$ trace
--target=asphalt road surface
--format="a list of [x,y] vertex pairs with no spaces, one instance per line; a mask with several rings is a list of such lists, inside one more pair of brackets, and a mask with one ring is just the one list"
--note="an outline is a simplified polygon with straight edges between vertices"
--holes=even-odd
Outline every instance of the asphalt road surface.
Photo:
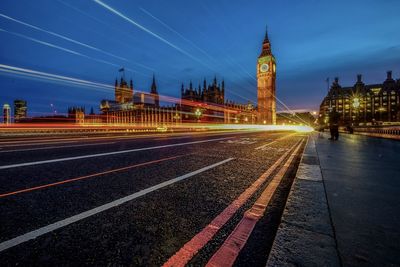
[[[264,215],[260,220],[235,261],[236,265],[265,266],[268,249],[272,242],[298,160],[306,139],[306,135],[292,132],[213,132],[198,133],[164,134],[143,136],[115,135],[39,137],[0,138],[0,262],[2,266],[79,266],[84,265],[107,266],[159,266],[165,264],[179,265],[173,257],[181,259],[180,253],[190,246],[189,242],[196,236],[205,239],[204,231],[213,220],[222,218],[226,220],[214,235],[207,238],[203,245],[198,245],[196,252],[186,257],[185,265],[205,265],[221,246],[242,218],[246,210],[251,208],[270,182],[293,154],[292,160]],[[239,205],[235,201],[269,170],[268,174]],[[234,212],[226,213],[226,208],[236,206]]]

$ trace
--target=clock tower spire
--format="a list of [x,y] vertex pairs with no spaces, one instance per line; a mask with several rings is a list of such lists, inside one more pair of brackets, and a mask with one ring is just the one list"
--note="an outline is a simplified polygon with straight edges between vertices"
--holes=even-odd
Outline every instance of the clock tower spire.
[[257,62],[257,87],[258,123],[263,124],[276,124],[276,95],[275,91],[276,69],[276,64],[275,59],[271,51],[271,46],[268,35],[267,29],[265,36],[262,46],[262,50]]

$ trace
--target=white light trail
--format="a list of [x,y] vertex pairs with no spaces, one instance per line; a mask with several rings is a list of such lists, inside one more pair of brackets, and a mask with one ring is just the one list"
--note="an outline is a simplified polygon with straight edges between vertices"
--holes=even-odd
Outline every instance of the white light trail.
[[81,42],[70,38],[60,34],[50,31],[44,29],[25,22],[16,19],[8,16],[4,14],[0,13],[0,17],[10,20],[23,25],[42,32],[58,37],[62,39],[79,45],[96,51],[107,55],[124,61],[128,61],[127,59],[113,54],[105,51],[103,50]]
[[212,68],[196,57],[192,55],[176,45],[165,39],[159,35],[153,32],[152,31],[133,20],[123,14],[110,6],[99,0],[92,0],[96,3],[127,21],[138,28],[156,38],[171,47],[194,60],[211,69],[213,69]]
[[120,67],[119,65],[100,59],[94,58],[72,50],[56,45],[43,41],[30,37],[25,35],[10,31],[0,28],[0,31],[2,31],[19,37],[34,42],[50,47],[57,49],[79,56],[87,58],[92,60],[110,65],[116,67]]
[[214,58],[205,51],[199,47],[194,43],[178,32],[170,26],[155,16],[145,9],[144,8],[140,8],[140,10],[158,22],[171,31],[176,34],[181,38],[190,44],[195,48],[206,56],[213,61],[215,61]]
[[39,78],[52,81],[58,81],[70,83],[76,85],[80,85],[98,88],[107,89],[114,89],[114,87],[110,85],[106,84],[79,79],[66,76],[59,75],[27,69],[25,68],[21,68],[8,65],[0,64],[0,72],[12,73],[24,76],[33,77]]

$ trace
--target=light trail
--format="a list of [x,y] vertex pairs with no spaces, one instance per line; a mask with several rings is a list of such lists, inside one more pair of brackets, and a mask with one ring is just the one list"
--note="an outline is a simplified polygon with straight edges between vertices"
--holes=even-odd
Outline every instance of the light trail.
[[99,0],[93,0],[93,1],[106,9],[122,18],[138,28],[156,38],[171,47],[201,64],[212,70],[212,68],[202,61],[181,48],[174,44],[157,34],[133,20],[123,14],[110,6]]
[[195,48],[206,56],[210,59],[215,62],[215,59],[204,50],[199,47],[194,43],[178,32],[170,26],[161,20],[145,9],[141,7],[139,9],[152,18],[171,31],[176,34],[181,38],[190,44]]
[[21,34],[3,29],[0,28],[0,31],[2,31],[19,37],[34,42],[50,47],[79,56],[96,61],[102,63],[107,64],[118,68],[121,66],[104,60],[91,57],[73,50],[69,49],[53,44],[43,41],[37,39]]
[[109,89],[115,90],[114,89],[114,87],[110,85],[96,82],[93,82],[76,78],[60,75],[43,72],[34,70],[7,65],[3,64],[0,64],[0,71],[5,72],[17,73],[17,74],[37,77],[43,79],[53,80],[65,82],[75,84],[98,88]]
[[[131,36],[131,34],[123,31],[119,28],[113,27],[111,25],[104,22],[91,15],[72,5],[61,0],[56,0],[60,3],[89,18],[92,19],[98,23],[99,23],[108,27],[115,31],[117,31],[125,35],[127,35]],[[135,65],[151,71],[152,73],[156,72],[156,69],[153,68],[149,66],[139,63],[135,61],[130,61],[127,59],[128,62]],[[130,50],[133,46],[128,45],[126,41],[121,41],[117,39],[112,38],[111,40],[119,43],[129,48]],[[175,80],[180,81],[180,79],[171,75],[165,74],[161,74],[162,76],[166,76]],[[94,32],[98,34],[100,33],[96,32]],[[147,76],[150,77],[151,75]]]
[[31,28],[57,37],[62,39],[79,45],[90,49],[104,54],[124,61],[128,61],[127,59],[113,54],[93,46],[84,43],[70,38],[65,36],[39,27],[19,20],[8,16],[4,14],[0,13],[0,17],[10,20],[23,25]]

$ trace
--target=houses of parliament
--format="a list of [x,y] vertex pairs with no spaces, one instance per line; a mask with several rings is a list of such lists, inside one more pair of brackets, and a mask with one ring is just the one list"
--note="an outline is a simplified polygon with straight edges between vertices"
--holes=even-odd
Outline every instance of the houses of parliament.
[[[205,78],[202,83],[195,87],[191,81],[187,85],[181,84],[180,99],[176,99],[172,105],[160,105],[160,96],[158,92],[156,79],[154,75],[151,84],[149,92],[135,92],[134,86],[132,80],[126,80],[124,70],[120,78],[115,80],[115,84],[114,88],[115,94],[113,100],[102,100],[100,104],[101,116],[91,120],[95,122],[111,124],[136,124],[146,126],[171,125],[178,124],[184,122],[229,123],[256,124],[276,124],[276,104],[275,99],[276,89],[275,85],[276,71],[276,62],[271,50],[271,45],[266,31],[262,46],[261,52],[257,60],[256,66],[257,80],[257,107],[250,103],[237,103],[227,100],[225,96],[226,90],[225,80],[219,81],[215,76],[210,84]],[[81,112],[76,112],[72,115],[77,117],[83,123]],[[171,102],[169,97],[168,102]]]

